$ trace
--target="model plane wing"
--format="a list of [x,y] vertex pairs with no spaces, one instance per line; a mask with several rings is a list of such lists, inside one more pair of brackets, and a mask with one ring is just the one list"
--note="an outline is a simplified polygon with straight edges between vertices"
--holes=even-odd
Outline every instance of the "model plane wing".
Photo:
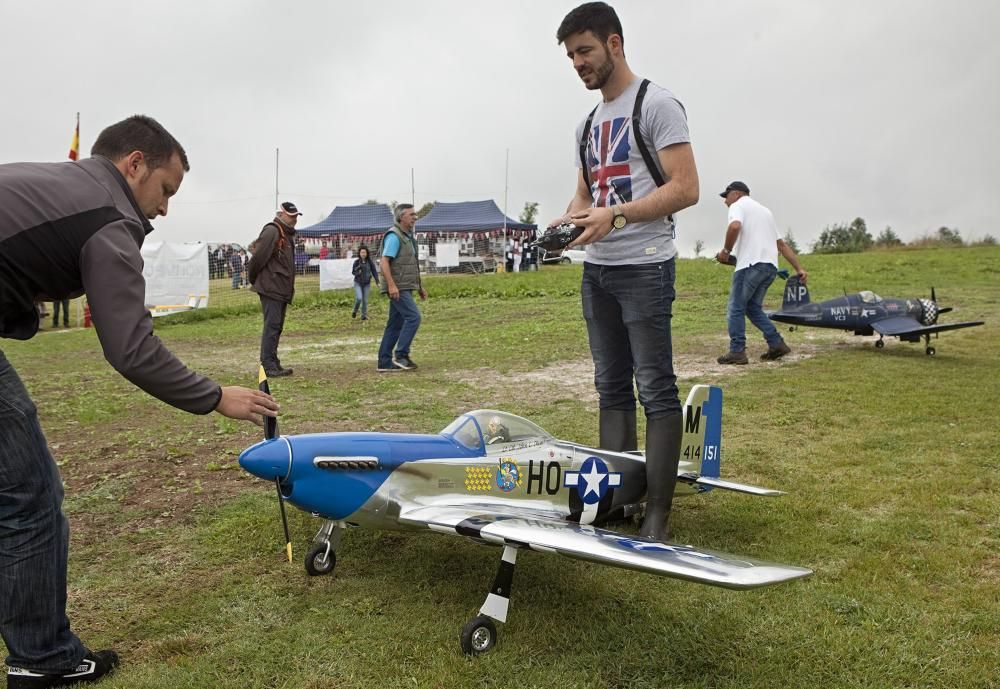
[[399,518],[401,522],[413,525],[423,525],[435,531],[460,535],[479,541],[559,554],[577,559],[733,589],[746,589],[774,584],[811,575],[810,569],[760,561],[747,558],[680,545],[643,540],[627,535],[566,521],[557,515],[496,506],[471,504],[458,506],[426,506],[403,511]]
[[898,316],[874,322],[870,325],[875,331],[884,336],[919,335],[931,334],[939,332],[981,325],[985,322],[967,322],[947,324],[939,324],[928,326],[922,326],[916,319],[903,316]]

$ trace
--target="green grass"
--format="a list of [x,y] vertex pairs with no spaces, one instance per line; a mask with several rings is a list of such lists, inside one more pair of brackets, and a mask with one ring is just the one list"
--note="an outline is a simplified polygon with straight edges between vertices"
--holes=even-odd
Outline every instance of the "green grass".
[[[836,332],[800,330],[785,337],[800,359],[725,371],[713,364],[726,345],[724,312],[730,271],[705,260],[680,260],[673,328],[682,395],[697,381],[724,387],[723,476],[789,491],[776,500],[716,492],[675,502],[674,538],[704,547],[811,567],[814,577],[763,591],[732,592],[528,552],[520,554],[510,617],[494,653],[471,661],[458,653],[457,632],[482,603],[501,551],[430,534],[352,531],[343,539],[333,577],[308,578],[300,563],[283,564],[274,488],[245,476],[235,465],[236,454],[259,437],[258,429],[213,415],[199,418],[171,409],[133,388],[105,364],[92,330],[41,335],[29,343],[3,342],[3,349],[30,389],[67,484],[66,508],[74,532],[70,560],[70,617],[87,644],[121,649],[124,666],[101,687],[257,687],[325,689],[363,687],[997,687],[1000,674],[1000,509],[995,415],[1000,362],[1000,248],[987,247],[804,257],[814,301],[865,288],[893,297],[923,297],[935,286],[939,301],[956,309],[945,320],[987,320],[985,327],[942,334],[935,358],[894,339],[878,352],[870,340]],[[349,429],[436,432],[464,409],[492,406],[527,416],[562,438],[596,442],[596,400],[579,300],[579,266],[554,266],[529,274],[427,278],[430,298],[412,354],[422,366],[417,373],[378,377],[373,370],[386,304],[376,297],[367,327],[350,319],[348,291],[305,295],[288,313],[281,358],[296,376],[273,381],[286,433]],[[189,364],[225,384],[253,384],[261,318],[252,301],[213,317],[198,313],[157,321],[157,334]],[[298,561],[320,522],[294,509],[289,516]],[[774,286],[768,306],[781,298]]]

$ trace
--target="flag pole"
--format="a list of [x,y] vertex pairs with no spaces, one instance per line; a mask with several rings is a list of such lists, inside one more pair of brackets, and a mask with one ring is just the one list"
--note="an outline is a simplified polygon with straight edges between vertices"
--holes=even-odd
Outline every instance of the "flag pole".
[[275,152],[275,202],[274,207],[276,210],[279,206],[279,148],[276,147]]
[[503,249],[502,258],[505,266],[506,264],[507,238],[508,233],[507,222],[508,211],[507,210],[509,179],[509,148],[506,149],[505,164],[505,183],[503,217]]

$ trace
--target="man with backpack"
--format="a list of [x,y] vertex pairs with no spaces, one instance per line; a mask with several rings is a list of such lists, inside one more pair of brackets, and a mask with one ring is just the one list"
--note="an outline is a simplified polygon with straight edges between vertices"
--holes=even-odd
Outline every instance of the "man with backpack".
[[268,377],[279,377],[292,375],[293,369],[282,367],[277,354],[278,343],[282,332],[287,308],[294,295],[295,265],[294,229],[300,213],[294,203],[284,201],[279,208],[273,221],[265,225],[254,244],[253,255],[247,266],[247,274],[253,291],[257,292],[262,306],[263,326],[260,354],[260,360]]
[[647,507],[640,537],[664,541],[676,478],[682,433],[682,414],[673,367],[670,322],[674,297],[675,255],[673,214],[698,202],[699,186],[684,108],[670,92],[634,75],[626,61],[621,23],[613,8],[602,2],[589,2],[574,9],[564,19],[557,32],[557,41],[563,44],[577,74],[589,90],[600,90],[603,98],[576,131],[578,162],[577,188],[565,214],[550,225],[571,222],[584,231],[570,246],[587,245],[581,292],[599,399],[601,448],[617,451],[637,450],[635,385],[646,416]]

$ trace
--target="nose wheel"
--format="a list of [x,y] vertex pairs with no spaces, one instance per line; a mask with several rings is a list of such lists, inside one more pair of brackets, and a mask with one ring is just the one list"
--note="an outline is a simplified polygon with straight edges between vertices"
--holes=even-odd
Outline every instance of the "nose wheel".
[[509,606],[509,600],[516,561],[516,549],[510,546],[504,546],[499,566],[491,589],[477,616],[471,620],[463,627],[460,637],[461,650],[467,655],[476,656],[489,652],[494,646],[498,637],[496,626],[494,620],[505,623]]
[[336,563],[335,551],[341,539],[346,526],[343,522],[326,520],[313,540],[313,545],[306,555],[304,563],[306,572],[311,576],[317,576],[328,575],[334,570]]

